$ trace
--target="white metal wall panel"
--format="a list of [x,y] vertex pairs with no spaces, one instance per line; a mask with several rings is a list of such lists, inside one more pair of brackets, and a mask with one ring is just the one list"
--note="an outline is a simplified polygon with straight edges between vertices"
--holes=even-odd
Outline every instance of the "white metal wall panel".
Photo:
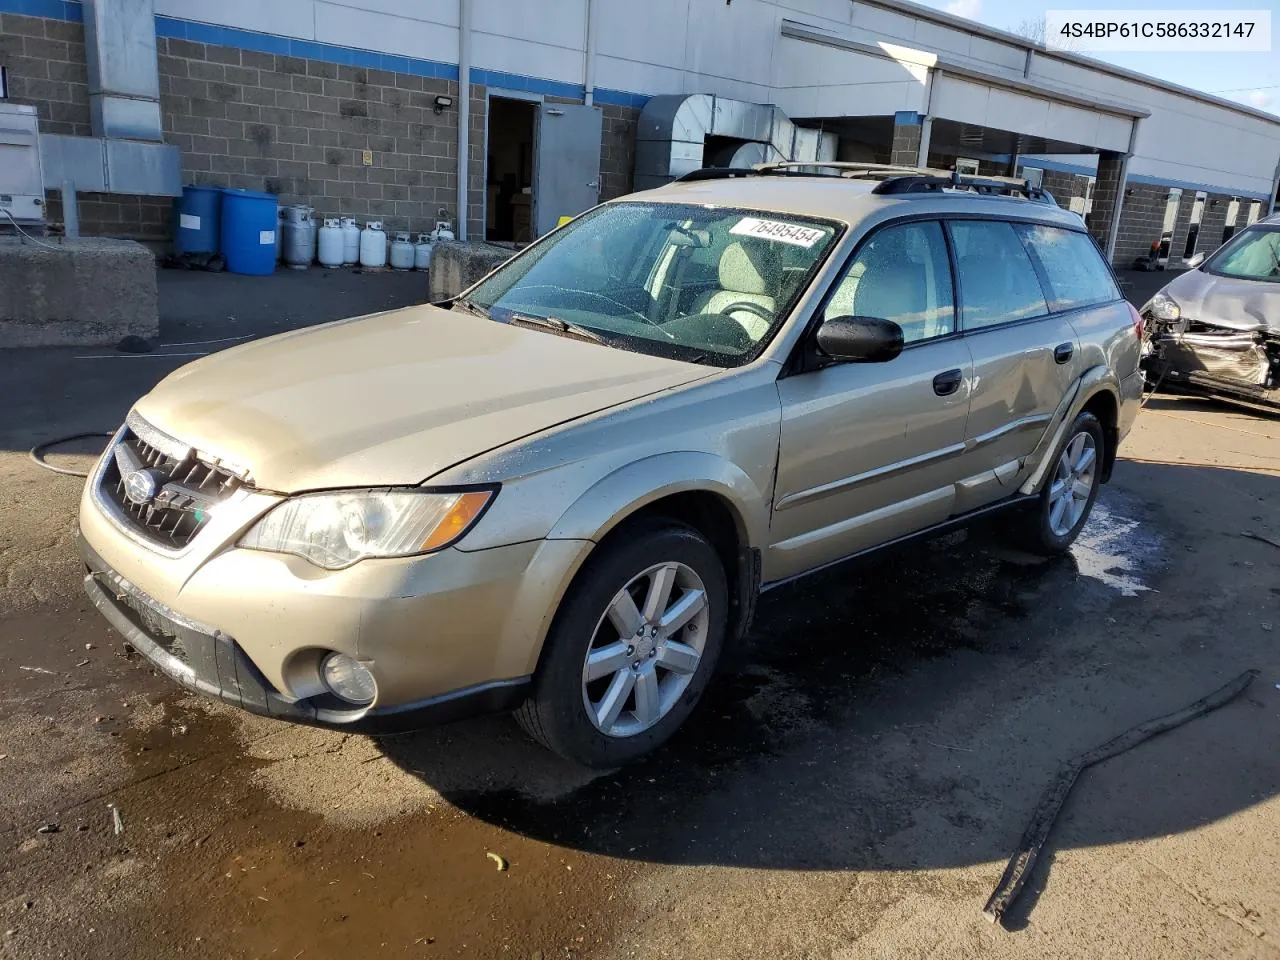
[[685,68],[690,72],[766,85],[770,84],[772,55],[780,33],[780,15],[776,5],[765,0],[739,0],[731,5],[707,0],[696,0],[690,6]]
[[395,15],[372,12],[326,2],[316,2],[315,7],[315,40],[323,42],[446,62],[457,62],[458,29],[437,23]]
[[[924,86],[927,69],[919,64],[896,61],[875,55],[823,45],[783,36],[777,49],[774,68],[774,83],[777,88],[812,87],[911,82]],[[897,106],[895,110],[916,109],[908,106]]]
[[534,2],[527,0],[470,0],[472,16],[471,23],[473,31],[513,39],[518,39],[545,46],[569,49],[579,53],[584,49],[586,24],[586,0],[561,0]]
[[314,39],[314,0],[273,0],[267,3],[260,0],[220,0],[216,3],[199,0],[156,0],[155,13],[165,16],[303,39]]
[[597,55],[595,83],[596,87],[624,91],[643,91],[649,95],[685,93],[684,70],[615,57]]
[[492,69],[564,82],[582,84],[584,76],[584,55],[581,50],[573,50],[485,32],[472,31],[472,67]]
[[942,74],[935,80],[932,99],[932,112],[936,117],[1029,135],[1045,137],[1108,150],[1127,151],[1129,138],[1127,125],[1101,124],[1099,114],[1090,110]]
[[[595,13],[597,20],[597,56],[613,57],[636,63],[684,70],[690,0],[645,0],[639,3],[634,0],[596,0]],[[644,88],[629,87],[624,89],[648,90]]]
[[900,110],[923,110],[923,88],[920,84],[900,82],[784,89],[775,91],[774,102],[791,118],[816,118],[890,115]]

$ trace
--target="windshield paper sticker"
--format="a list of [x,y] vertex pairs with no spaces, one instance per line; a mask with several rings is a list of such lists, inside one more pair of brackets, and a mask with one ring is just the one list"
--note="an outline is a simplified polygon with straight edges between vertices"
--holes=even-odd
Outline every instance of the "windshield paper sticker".
[[728,231],[733,235],[753,237],[810,248],[824,237],[824,230],[805,227],[781,222],[749,217],[745,217]]

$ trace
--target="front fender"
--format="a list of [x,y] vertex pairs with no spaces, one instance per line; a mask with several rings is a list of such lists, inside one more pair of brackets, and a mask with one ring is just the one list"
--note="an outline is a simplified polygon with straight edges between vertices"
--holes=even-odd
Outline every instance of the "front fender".
[[705,452],[678,451],[654,455],[631,463],[602,478],[580,496],[559,518],[548,535],[548,539],[600,540],[619,523],[646,506],[670,495],[691,492],[710,492],[725,500],[737,518],[744,546],[759,546],[766,539],[769,515],[769,498],[741,468],[726,459]]

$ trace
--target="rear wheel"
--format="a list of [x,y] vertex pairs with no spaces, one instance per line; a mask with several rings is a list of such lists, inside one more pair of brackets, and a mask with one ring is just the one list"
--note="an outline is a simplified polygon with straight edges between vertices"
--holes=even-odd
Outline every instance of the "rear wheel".
[[1080,414],[1069,429],[1055,454],[1049,474],[1034,508],[1024,516],[1020,532],[1023,545],[1036,552],[1047,555],[1055,555],[1066,551],[1076,539],[1087,521],[1100,488],[1103,456],[1105,449],[1105,435],[1100,423],[1093,414],[1086,412]]
[[697,530],[674,523],[646,523],[617,531],[590,560],[563,603],[550,632],[531,696],[515,715],[519,723],[534,738],[567,759],[591,767],[617,766],[646,754],[670,738],[694,708],[712,674],[723,643],[727,620],[728,594],[725,574],[716,551]]

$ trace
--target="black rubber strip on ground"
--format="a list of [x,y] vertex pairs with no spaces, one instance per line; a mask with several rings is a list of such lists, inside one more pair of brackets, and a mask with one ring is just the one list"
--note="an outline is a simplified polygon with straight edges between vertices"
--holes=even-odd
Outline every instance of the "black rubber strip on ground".
[[107,432],[86,432],[72,435],[45,442],[34,447],[29,452],[29,458],[37,465],[45,469],[61,475],[87,479],[90,473],[69,468],[59,467],[49,463],[43,459],[47,448],[81,439],[94,438],[111,438],[114,434]]
[[1149,739],[1209,713],[1229,703],[1246,689],[1260,672],[1251,668],[1219,689],[1183,709],[1136,726],[1117,737],[1065,763],[1044,793],[1023,835],[1018,849],[1010,859],[998,884],[984,907],[984,914],[991,923],[1000,922],[1023,888],[1068,794],[1081,772],[1087,768],[1131,749]]

